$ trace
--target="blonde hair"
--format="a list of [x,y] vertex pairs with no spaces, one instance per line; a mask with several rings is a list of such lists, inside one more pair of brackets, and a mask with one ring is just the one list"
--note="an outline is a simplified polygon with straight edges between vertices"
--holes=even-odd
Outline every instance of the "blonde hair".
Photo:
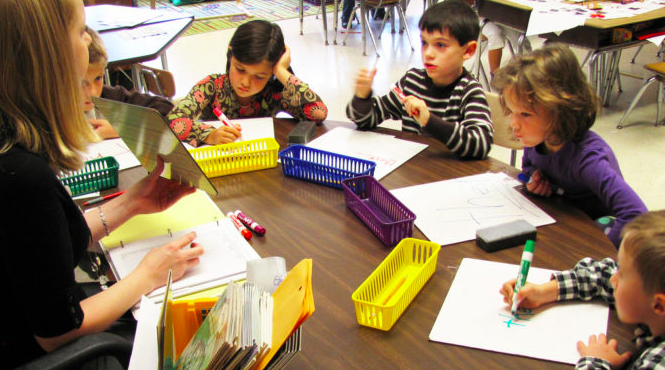
[[556,145],[572,140],[579,140],[590,128],[594,123],[599,106],[599,101],[591,86],[589,85],[576,57],[567,46],[555,43],[547,45],[528,54],[514,57],[507,65],[496,72],[492,85],[501,92],[501,103],[505,111],[505,95],[507,91],[514,94],[516,98],[526,106],[535,111],[536,107],[544,108],[548,125],[548,133],[547,142]]
[[76,0],[1,0],[0,5],[0,14],[11,21],[0,22],[0,129],[0,153],[4,153],[16,145],[43,156],[55,171],[79,169],[82,162],[77,152],[84,150],[88,143],[95,140],[95,135],[84,117],[81,101],[82,84],[72,66],[76,65],[69,36],[76,10]]
[[651,211],[638,216],[624,226],[622,231],[623,241],[620,247],[633,258],[634,264],[637,271],[641,278],[646,293],[665,293],[665,251],[665,211]]
[[91,42],[88,47],[89,55],[89,64],[99,64],[105,67],[108,63],[108,55],[102,39],[96,31],[86,26],[86,31],[91,38]]

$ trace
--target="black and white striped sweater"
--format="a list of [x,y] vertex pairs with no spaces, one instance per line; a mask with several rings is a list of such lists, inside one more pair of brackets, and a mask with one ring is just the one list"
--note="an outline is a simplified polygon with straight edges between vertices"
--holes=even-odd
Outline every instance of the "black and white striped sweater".
[[415,119],[409,116],[398,96],[391,90],[387,95],[362,99],[356,97],[347,105],[346,115],[362,129],[372,129],[386,119],[402,119],[402,130],[421,133],[425,131],[444,143],[450,150],[460,157],[481,159],[486,157],[491,148],[493,131],[488,104],[482,86],[465,70],[455,82],[445,87],[435,86],[431,78],[427,76],[426,69],[410,69],[398,82],[397,86],[407,95],[413,95],[425,101],[431,114],[428,122],[424,130]]

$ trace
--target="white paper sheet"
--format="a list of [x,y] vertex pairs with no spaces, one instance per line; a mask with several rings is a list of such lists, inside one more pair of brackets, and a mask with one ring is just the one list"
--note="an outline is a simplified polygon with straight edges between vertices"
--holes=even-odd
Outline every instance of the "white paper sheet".
[[[574,364],[579,358],[576,347],[577,340],[587,341],[589,336],[593,334],[606,333],[609,311],[608,307],[603,302],[595,301],[590,302],[572,301],[549,304],[534,310],[519,309],[514,316],[510,313],[510,308],[505,304],[499,291],[503,283],[517,276],[519,266],[515,265],[464,258],[463,259],[429,336],[430,340],[439,342],[565,363]],[[534,283],[543,283],[549,281],[552,271],[531,267],[527,281]],[[534,263],[538,265],[538,245],[534,254]]]
[[477,229],[519,219],[523,219],[535,226],[550,224],[556,221],[513,188],[516,184],[515,180],[502,173],[486,173],[482,174],[392,190],[391,193],[416,215],[415,225],[432,241],[442,245],[450,244],[475,239],[475,233]]
[[109,156],[114,157],[119,164],[119,170],[123,170],[141,165],[140,162],[133,154],[121,138],[116,138],[114,139],[109,139],[99,142],[90,144],[87,149],[87,151],[82,155],[85,161]]
[[376,163],[374,176],[378,181],[397,168],[411,158],[427,147],[428,145],[395,138],[394,136],[373,132],[355,130],[341,127],[337,127],[313,140],[306,145],[313,148],[353,157],[372,161]]
[[160,307],[143,295],[139,309],[136,314],[137,320],[137,326],[129,366],[129,370],[136,370],[157,369],[159,361],[158,358],[157,332],[157,325],[160,313]]
[[[231,120],[231,123],[238,124],[242,127],[241,136],[236,142],[267,138],[274,138],[274,127],[273,118],[269,117],[262,117],[260,118],[255,118]],[[219,121],[205,121],[202,123],[211,125],[217,128],[223,124]],[[182,142],[188,150],[195,148],[187,143]],[[204,146],[205,144],[200,145]]]

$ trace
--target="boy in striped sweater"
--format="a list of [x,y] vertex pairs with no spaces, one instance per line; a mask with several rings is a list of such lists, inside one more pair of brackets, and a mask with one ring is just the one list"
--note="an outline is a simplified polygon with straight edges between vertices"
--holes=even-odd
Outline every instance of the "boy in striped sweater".
[[403,130],[421,133],[425,132],[437,138],[459,157],[481,159],[486,157],[491,148],[493,133],[489,108],[481,85],[462,65],[475,54],[479,32],[479,23],[477,14],[461,0],[447,0],[431,7],[424,13],[419,22],[422,44],[421,50],[424,69],[412,68],[397,83],[397,88],[380,97],[372,97],[372,82],[377,70],[360,69],[356,77],[355,95],[346,108],[347,116],[361,129],[372,129],[386,119],[401,119]]

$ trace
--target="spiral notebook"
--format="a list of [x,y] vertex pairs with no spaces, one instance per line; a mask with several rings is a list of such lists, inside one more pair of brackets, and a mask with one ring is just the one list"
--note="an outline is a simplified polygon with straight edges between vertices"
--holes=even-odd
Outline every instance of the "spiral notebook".
[[[244,278],[247,261],[261,258],[240,234],[212,200],[205,192],[199,190],[185,197],[165,211],[153,214],[137,215],[102,239],[100,243],[109,261],[112,270],[117,279],[122,279],[132,272],[147,253],[152,249],[163,245],[191,231],[195,231],[197,235],[195,242],[200,244],[205,251],[200,257],[200,263],[186,272],[184,276],[172,284],[173,297],[178,297],[225,284],[232,280]],[[164,293],[164,288],[158,288],[147,296],[159,300]]]

